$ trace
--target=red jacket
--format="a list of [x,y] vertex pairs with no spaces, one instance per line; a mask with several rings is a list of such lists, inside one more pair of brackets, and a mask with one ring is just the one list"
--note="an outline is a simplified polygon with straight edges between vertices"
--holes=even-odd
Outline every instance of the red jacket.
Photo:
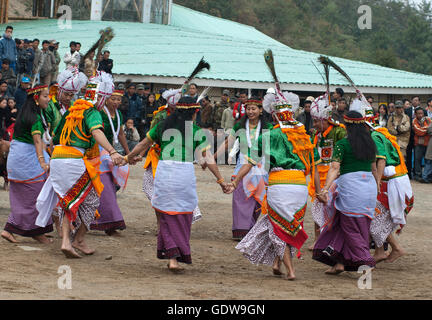
[[414,138],[414,142],[415,146],[419,145],[428,146],[429,138],[430,140],[430,135],[427,134],[427,129],[431,124],[431,119],[427,117],[425,117],[423,122],[423,126],[417,119],[418,118],[414,118],[413,123],[413,129],[415,134]]
[[244,104],[241,104],[241,102],[237,102],[234,106],[233,111],[233,116],[235,120],[238,120],[245,115],[246,111],[245,106]]

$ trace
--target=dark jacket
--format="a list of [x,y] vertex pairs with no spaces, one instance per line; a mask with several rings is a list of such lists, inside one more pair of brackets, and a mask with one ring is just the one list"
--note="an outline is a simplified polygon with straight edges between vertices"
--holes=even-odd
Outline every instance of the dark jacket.
[[10,62],[15,63],[17,59],[17,50],[15,41],[11,38],[6,38],[3,34],[3,38],[0,41],[0,61],[1,61],[6,58],[9,59]]
[[[307,117],[305,110],[303,112],[299,114],[296,120],[302,123],[305,127],[307,134],[310,134],[310,131],[313,127],[313,120],[309,112],[309,117]],[[308,118],[308,122],[307,119],[307,118]]]
[[134,123],[135,127],[138,127],[140,120],[141,113],[142,109],[142,101],[137,94],[135,94],[131,97],[130,98],[126,92],[125,96],[128,100],[128,107],[127,118],[126,120],[130,118],[134,119]]
[[25,102],[27,98],[27,91],[20,86],[16,89],[14,96],[16,101],[16,107],[19,111],[21,109]]

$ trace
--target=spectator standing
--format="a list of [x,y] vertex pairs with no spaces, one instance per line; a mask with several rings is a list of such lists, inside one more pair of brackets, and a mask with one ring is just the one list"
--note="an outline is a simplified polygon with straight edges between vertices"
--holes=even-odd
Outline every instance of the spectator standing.
[[31,77],[32,75],[34,61],[35,57],[35,53],[30,41],[28,39],[24,39],[23,44],[23,48],[26,56],[25,57],[26,65],[23,73]]
[[7,101],[8,108],[9,108],[11,113],[12,121],[15,122],[17,116],[18,110],[16,107],[16,101],[14,97],[9,97]]
[[228,107],[229,109],[229,99],[230,91],[228,90],[223,90],[221,98],[221,100],[215,104],[213,113],[214,125],[213,130],[217,133],[218,129],[222,129],[222,117],[224,112]]
[[380,127],[385,127],[387,126],[388,116],[388,112],[387,107],[385,104],[381,104],[379,107],[379,113],[378,118],[377,120]]
[[431,124],[428,128],[427,133],[429,137],[429,140],[425,156],[425,166],[423,172],[422,178],[419,182],[426,183],[432,183],[432,137],[431,139],[432,131],[432,126]]
[[50,42],[45,39],[42,44],[42,48],[41,53],[38,58],[35,62],[36,67],[36,71],[35,75],[37,78],[39,74],[39,81],[41,85],[50,85],[52,77],[52,72],[55,71],[56,65],[54,54],[49,50]]
[[245,114],[245,103],[248,98],[248,96],[247,91],[243,90],[241,90],[239,96],[239,100],[235,105],[233,111],[233,116],[235,120],[235,124],[240,121],[240,120]]
[[332,118],[340,123],[344,124],[345,122],[344,117],[348,112],[347,107],[347,103],[345,98],[338,99],[336,111],[332,113]]
[[[8,98],[4,97],[0,97],[0,127],[4,129],[3,130],[7,131],[7,130],[12,123],[13,123],[11,111],[9,107],[8,106]],[[6,140],[10,137],[5,137]]]
[[4,35],[3,33],[3,37],[0,41],[0,60],[2,61],[7,58],[10,62],[10,67],[15,73],[16,69],[17,51],[17,47],[15,42],[12,37],[13,31],[13,27],[11,26],[7,26]]
[[398,100],[395,104],[395,112],[389,119],[387,124],[387,128],[390,134],[396,136],[398,145],[400,146],[401,152],[404,156],[407,163],[406,154],[407,148],[409,143],[411,126],[411,122],[409,116],[404,113],[404,105],[402,101]]
[[395,103],[391,102],[388,105],[388,117],[390,117],[393,113],[394,115],[395,109]]
[[83,55],[80,50],[81,48],[81,44],[80,42],[76,42],[76,50],[78,53],[80,57],[80,61],[82,61],[84,57],[84,53]]
[[134,121],[134,127],[138,127],[140,122],[140,118],[142,107],[141,100],[136,93],[136,85],[134,84],[129,84],[126,91],[125,97],[127,98],[128,102],[128,106],[127,119],[133,119]]
[[306,133],[310,135],[310,130],[313,126],[313,120],[310,113],[311,107],[312,102],[314,101],[314,97],[310,96],[308,97],[307,97],[304,103],[303,110],[298,116],[296,120],[302,123],[305,127]]
[[16,107],[19,111],[24,104],[27,98],[27,91],[26,91],[30,86],[31,81],[30,78],[26,77],[22,77],[20,84],[16,90],[14,94],[15,99],[16,103]]
[[76,51],[76,42],[72,41],[71,41],[69,45],[70,50],[66,52],[64,56],[63,61],[66,64],[66,68],[77,66],[79,66],[80,62],[81,62],[80,55],[78,51]]
[[344,94],[344,90],[341,88],[336,88],[334,93],[333,93],[331,98],[336,101],[337,101],[343,98]]
[[235,98],[233,98],[229,100],[229,105],[224,111],[222,117],[221,125],[224,130],[225,134],[225,136],[228,136],[234,126],[234,124],[233,109],[236,102],[237,102]]
[[105,50],[103,54],[103,58],[102,59],[99,63],[98,70],[103,71],[104,71],[107,73],[112,74],[113,62],[113,60],[109,58],[110,56],[110,51],[106,50]]
[[[409,141],[406,152],[406,167],[407,165],[408,174],[411,180],[413,177],[413,161],[414,139],[414,132],[412,126],[411,127]],[[404,110],[405,114],[407,114],[410,120],[410,124],[412,125],[412,123],[415,117],[415,109],[418,105],[419,107],[419,102],[418,97],[414,97],[412,100],[412,105],[408,99],[405,100],[404,105]]]
[[141,140],[145,137],[146,133],[150,130],[150,126],[153,119],[153,112],[154,112],[159,109],[160,106],[158,102],[154,93],[150,93],[145,101],[143,105],[141,116],[141,130],[139,130]]
[[12,93],[11,95],[10,90],[6,81],[2,80],[0,82],[0,98],[7,98],[11,96],[12,96]]
[[15,73],[11,67],[10,69],[10,61],[6,58],[2,60],[2,67],[0,73],[1,71],[2,76],[2,80],[7,82],[8,85],[10,90],[14,91],[16,86],[16,82],[17,78]]
[[413,121],[414,139],[414,153],[415,157],[414,168],[414,179],[418,181],[422,178],[422,162],[425,156],[430,137],[427,132],[428,128],[431,124],[431,119],[425,116],[424,110],[420,107],[417,107],[415,111],[415,117]]
[[426,115],[426,116],[432,119],[432,98],[430,98],[427,100]]
[[123,127],[123,131],[124,131],[129,150],[133,150],[136,145],[140,142],[140,136],[137,130],[134,126],[134,119],[130,118],[131,119],[128,119]]
[[59,42],[55,41],[57,40],[52,40],[51,39],[49,48],[52,53],[53,53],[55,60],[55,70],[52,72],[51,79],[52,82],[55,82],[57,78],[59,70],[59,65],[61,61],[60,54],[59,56],[58,50]]
[[209,129],[207,130],[213,131],[214,122],[213,115],[213,110],[214,108],[208,96],[205,96],[201,101],[202,108],[201,109],[201,123],[199,123],[199,126],[204,129]]
[[40,59],[40,55],[42,54],[41,49],[40,51],[39,46],[40,42],[39,39],[34,39],[32,43],[31,44],[32,49],[33,47],[34,54],[34,58],[32,72],[32,76],[33,78],[36,74],[36,70],[38,66],[37,66],[36,62]]

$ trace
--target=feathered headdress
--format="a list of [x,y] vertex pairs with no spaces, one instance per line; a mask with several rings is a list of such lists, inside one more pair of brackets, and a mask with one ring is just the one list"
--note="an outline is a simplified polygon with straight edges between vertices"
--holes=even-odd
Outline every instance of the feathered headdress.
[[[99,31],[100,35],[100,37],[86,53],[83,57],[81,62],[85,62],[89,58],[92,53],[96,52],[95,59],[96,61],[102,49],[113,39],[115,34],[114,33],[113,29],[110,27],[108,27],[104,29]],[[95,73],[98,67],[95,63],[95,70],[81,70],[79,71],[84,71],[86,74],[91,75]],[[85,65],[81,65],[82,68]]]
[[263,107],[267,112],[275,115],[281,127],[289,126],[299,124],[294,118],[294,114],[299,107],[300,101],[299,96],[291,92],[281,92],[279,82],[276,72],[274,64],[274,59],[273,54],[271,49],[265,51],[264,56],[265,61],[275,82],[276,89],[275,94],[271,93],[267,93],[264,97],[263,102]]
[[59,96],[64,92],[71,92],[75,94],[79,92],[87,83],[88,79],[84,73],[79,72],[78,68],[74,67],[70,67],[58,74],[57,80],[59,91]]
[[106,99],[110,97],[114,91],[115,87],[112,75],[107,73],[103,71],[98,71],[95,76],[90,79],[87,86],[87,90],[85,94],[85,99],[95,105],[98,100],[98,96],[102,97],[101,98],[98,105],[96,107],[100,110],[105,104]]
[[198,74],[205,69],[210,70],[210,64],[204,60],[204,58],[203,56],[195,68],[185,82],[181,89],[182,93],[182,95],[185,95],[188,90],[190,81],[194,78],[195,78],[197,74]]
[[329,103],[329,100],[328,93],[325,94],[318,97],[312,102],[311,107],[311,111],[310,111],[312,118],[314,118],[320,120],[331,120],[332,116],[332,107]]

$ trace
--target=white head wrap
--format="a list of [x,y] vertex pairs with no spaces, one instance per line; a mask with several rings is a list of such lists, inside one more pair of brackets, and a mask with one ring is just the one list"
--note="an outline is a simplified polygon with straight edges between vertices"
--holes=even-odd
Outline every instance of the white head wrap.
[[62,92],[70,92],[75,94],[79,92],[87,83],[88,79],[84,73],[79,72],[78,68],[74,67],[69,67],[63,71],[58,75],[57,80],[59,91],[59,97]]

